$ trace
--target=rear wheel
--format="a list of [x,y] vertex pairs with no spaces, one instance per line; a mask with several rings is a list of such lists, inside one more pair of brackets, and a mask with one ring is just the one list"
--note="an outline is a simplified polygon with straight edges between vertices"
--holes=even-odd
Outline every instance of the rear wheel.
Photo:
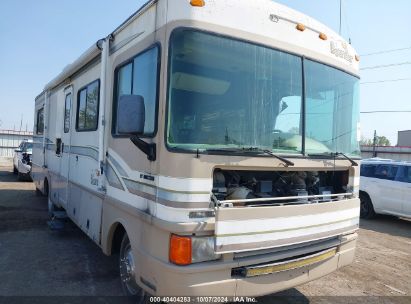
[[18,177],[18,181],[25,181],[25,176],[21,173],[18,171],[17,175]]
[[137,302],[142,304],[148,302],[148,296],[146,292],[136,283],[136,272],[135,274],[136,267],[135,260],[132,251],[131,245],[127,234],[124,234],[121,244],[120,250],[119,261],[120,278],[124,293],[128,296],[132,296],[137,298]]
[[13,165],[13,174],[17,175],[18,173],[18,172],[17,168]]
[[360,217],[366,219],[370,219],[374,218],[376,214],[375,213],[374,208],[372,204],[372,202],[370,198],[367,194],[361,193],[360,196],[361,205],[360,210]]

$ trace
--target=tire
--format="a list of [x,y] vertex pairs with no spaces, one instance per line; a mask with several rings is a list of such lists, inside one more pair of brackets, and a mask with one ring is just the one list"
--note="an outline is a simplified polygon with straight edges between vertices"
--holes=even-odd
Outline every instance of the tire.
[[361,205],[360,208],[360,217],[364,219],[370,219],[374,218],[376,214],[371,200],[369,196],[366,194],[361,193],[360,196]]
[[25,176],[21,173],[18,171],[17,175],[18,181],[25,181]]
[[18,173],[18,172],[17,168],[13,165],[13,174],[17,175]]
[[136,303],[143,304],[148,303],[148,299],[149,295],[136,283],[135,272],[135,261],[134,257],[132,253],[131,245],[127,234],[125,233],[122,240],[120,248],[119,261],[119,269],[120,279],[124,294],[127,296],[131,296],[136,298]]

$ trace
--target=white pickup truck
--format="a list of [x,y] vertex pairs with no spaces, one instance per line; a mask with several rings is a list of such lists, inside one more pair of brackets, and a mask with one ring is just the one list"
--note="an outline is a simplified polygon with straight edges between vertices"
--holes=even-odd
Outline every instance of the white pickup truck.
[[31,176],[32,160],[32,152],[33,144],[32,140],[25,140],[20,143],[19,147],[15,151],[13,161],[13,172],[18,175],[18,180],[32,180]]

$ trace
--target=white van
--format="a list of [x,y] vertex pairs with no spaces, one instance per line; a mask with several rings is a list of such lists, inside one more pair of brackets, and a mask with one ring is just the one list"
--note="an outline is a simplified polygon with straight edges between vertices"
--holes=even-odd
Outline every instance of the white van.
[[407,217],[411,217],[411,162],[399,162],[391,160],[374,158],[362,161],[361,166],[360,197],[361,201],[361,218],[369,219],[378,214],[386,214]]

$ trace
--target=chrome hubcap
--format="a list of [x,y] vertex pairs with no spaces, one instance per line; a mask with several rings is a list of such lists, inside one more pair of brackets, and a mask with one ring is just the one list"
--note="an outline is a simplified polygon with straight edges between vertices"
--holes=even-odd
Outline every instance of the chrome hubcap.
[[120,259],[120,273],[121,279],[124,285],[128,290],[130,294],[136,295],[137,294],[139,289],[137,283],[136,285],[135,270],[135,264],[130,244],[128,244],[123,253],[123,254]]

